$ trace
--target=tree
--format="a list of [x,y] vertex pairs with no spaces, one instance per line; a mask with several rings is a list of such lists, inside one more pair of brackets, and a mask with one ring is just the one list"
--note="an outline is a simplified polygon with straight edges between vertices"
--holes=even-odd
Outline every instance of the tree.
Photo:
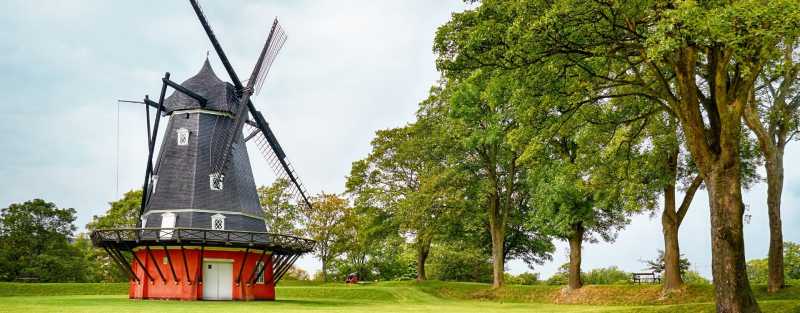
[[93,216],[92,221],[86,225],[87,230],[91,231],[99,229],[128,228],[135,228],[139,220],[139,213],[142,196],[142,190],[132,190],[125,193],[121,199],[109,203],[109,207],[103,215]]
[[417,280],[426,280],[425,265],[429,254],[431,245],[441,211],[427,194],[422,194],[423,182],[431,167],[430,154],[418,151],[429,151],[421,145],[423,137],[417,133],[417,128],[414,124],[403,127],[378,131],[372,141],[372,151],[365,159],[354,162],[346,184],[347,192],[354,196],[356,209],[362,214],[380,217],[376,219],[365,219],[354,225],[353,233],[364,233],[358,229],[368,224],[376,224],[373,230],[391,236],[401,232],[407,233],[414,238],[414,245],[417,252]]
[[511,220],[528,201],[529,194],[525,185],[526,169],[518,162],[523,148],[511,142],[511,135],[519,128],[514,105],[511,101],[513,81],[507,76],[497,75],[493,71],[478,71],[468,72],[465,76],[454,76],[447,83],[452,92],[449,97],[449,115],[452,122],[447,124],[450,132],[456,135],[465,152],[462,163],[466,171],[472,173],[473,182],[481,201],[485,206],[491,240],[493,267],[493,288],[503,286],[506,238]]
[[743,117],[745,123],[755,135],[761,152],[764,156],[767,179],[767,203],[770,231],[768,292],[775,292],[784,287],[784,268],[781,211],[781,198],[784,180],[784,151],[787,144],[798,132],[798,119],[800,115],[800,63],[795,55],[799,44],[796,38],[788,38],[778,45],[780,56],[772,56],[769,65],[762,73],[758,83],[758,87],[754,89],[752,99],[744,106]]
[[292,195],[290,191],[290,182],[286,179],[277,179],[269,186],[262,186],[257,189],[260,204],[264,212],[268,232],[282,234],[299,235],[300,230],[298,228],[300,213],[293,202]]
[[80,250],[69,244],[69,239],[75,230],[74,222],[76,211],[71,208],[59,208],[53,203],[39,199],[35,199],[21,203],[10,204],[8,207],[0,209],[0,279],[5,280],[27,279],[31,278],[41,282],[82,282],[91,279],[91,275],[87,274],[88,267]]
[[605,183],[599,183],[590,169],[584,168],[587,158],[597,157],[597,154],[581,152],[582,145],[570,138],[556,138],[553,143],[537,153],[537,164],[529,177],[533,182],[533,191],[537,213],[533,216],[532,224],[544,226],[557,237],[567,240],[570,246],[568,286],[571,290],[581,288],[583,284],[581,279],[582,245],[584,241],[594,242],[598,239],[594,235],[606,241],[613,241],[617,231],[623,227],[628,221],[622,202],[606,198],[612,194],[604,189]]
[[314,255],[322,262],[321,280],[326,281],[330,263],[340,252],[337,247],[341,242],[342,238],[341,229],[344,217],[350,207],[346,200],[334,194],[326,194],[324,192],[311,198],[312,207],[304,207],[303,214],[305,229],[305,234],[316,241]]
[[[582,75],[591,78],[578,85],[570,93],[592,91],[593,97],[601,99],[638,97],[661,107],[679,121],[689,151],[707,188],[711,206],[712,262],[717,308],[720,312],[760,312],[750,287],[745,271],[741,164],[740,151],[743,111],[751,96],[756,79],[780,43],[798,38],[800,5],[796,1],[782,0],[765,3],[754,1],[710,2],[648,2],[563,0],[559,1],[520,0],[511,2],[485,1],[477,9],[454,15],[452,20],[438,31],[435,49],[440,55],[439,68],[488,68],[517,69],[521,68],[562,69],[563,76]],[[580,101],[575,104],[593,104],[597,101]]]
[[[653,260],[648,260],[642,261],[647,267],[647,269],[655,273],[664,273],[667,269],[665,253],[663,250],[658,250],[658,257]],[[688,271],[691,265],[688,259],[681,255],[679,261],[678,272],[681,276]]]
[[[121,199],[109,203],[109,207],[103,215],[99,215],[93,216],[92,221],[85,226],[89,232],[100,229],[129,228],[135,228],[139,222],[139,213],[142,196],[142,190],[132,190],[125,193]],[[100,270],[98,275],[106,282],[120,282],[128,280],[128,273],[120,269],[105,250],[94,249],[92,258],[96,267]],[[127,254],[129,252],[122,252]]]

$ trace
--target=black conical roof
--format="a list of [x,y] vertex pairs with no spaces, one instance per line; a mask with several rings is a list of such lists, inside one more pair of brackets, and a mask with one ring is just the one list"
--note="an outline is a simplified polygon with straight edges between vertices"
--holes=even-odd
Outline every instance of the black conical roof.
[[[229,112],[234,112],[234,109],[238,104],[233,85],[223,81],[215,74],[207,57],[199,72],[194,76],[184,81],[180,85],[202,96],[208,100],[205,109]],[[170,113],[176,110],[195,109],[203,108],[198,101],[178,91],[174,91],[164,102],[165,112]]]

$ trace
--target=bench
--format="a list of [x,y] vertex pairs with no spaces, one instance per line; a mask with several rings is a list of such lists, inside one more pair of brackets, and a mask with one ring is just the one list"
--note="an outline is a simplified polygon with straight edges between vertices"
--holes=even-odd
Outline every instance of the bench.
[[657,273],[653,272],[644,272],[642,273],[632,273],[632,282],[635,284],[646,284],[644,283],[654,284],[661,283],[661,278]]

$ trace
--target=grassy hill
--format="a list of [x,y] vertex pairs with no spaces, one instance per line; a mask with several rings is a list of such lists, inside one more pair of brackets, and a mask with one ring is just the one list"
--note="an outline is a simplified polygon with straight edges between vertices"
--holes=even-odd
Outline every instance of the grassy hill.
[[[257,311],[288,312],[434,312],[438,313],[455,312],[691,312],[713,312],[713,287],[709,285],[690,285],[680,292],[666,297],[660,295],[660,286],[605,285],[587,286],[576,292],[563,292],[560,286],[537,285],[533,286],[510,286],[493,291],[488,284],[448,282],[386,282],[353,286],[336,283],[321,284],[317,283],[284,281],[278,288],[278,302],[192,302],[170,301],[131,301],[126,298],[127,284],[46,284],[0,283],[0,311],[5,312],[131,312],[244,312]],[[800,287],[792,286],[777,294],[767,295],[763,286],[755,286],[756,293],[765,312],[800,312]]]

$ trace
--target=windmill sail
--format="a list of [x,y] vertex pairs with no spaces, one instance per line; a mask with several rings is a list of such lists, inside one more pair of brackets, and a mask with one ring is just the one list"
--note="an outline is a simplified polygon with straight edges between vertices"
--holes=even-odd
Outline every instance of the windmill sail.
[[229,159],[232,153],[233,145],[237,136],[241,134],[242,128],[247,118],[248,103],[254,91],[254,86],[264,84],[260,80],[264,78],[279,51],[286,39],[286,35],[280,27],[277,19],[275,19],[270,32],[258,58],[247,84],[241,91],[241,100],[234,119],[234,127],[230,128],[223,145],[223,152],[213,166],[214,173],[217,173],[216,179],[223,180],[226,167]]
[[[262,136],[266,145],[258,148],[260,150],[269,145],[269,153],[264,156],[274,155],[275,159],[267,157],[267,159],[278,177],[288,177],[294,187],[295,192],[306,206],[311,207],[304,187],[288,161],[285,154],[261,113],[254,106],[248,95],[245,100],[244,94],[253,92],[253,85],[258,90],[263,84],[263,80],[271,67],[275,57],[287,39],[285,33],[278,23],[277,19],[273,22],[273,26],[260,58],[265,58],[266,62],[258,62],[248,82],[250,89],[244,86],[235,72],[207,20],[197,0],[190,0],[191,5],[221,61],[229,75],[234,86],[239,90],[243,92],[242,103],[246,103],[248,111],[255,121],[241,119],[252,127],[257,128],[259,132],[251,132],[247,139]],[[239,127],[232,136],[236,136],[241,133],[243,127]],[[225,162],[223,160],[219,166],[219,171],[223,171]]]

